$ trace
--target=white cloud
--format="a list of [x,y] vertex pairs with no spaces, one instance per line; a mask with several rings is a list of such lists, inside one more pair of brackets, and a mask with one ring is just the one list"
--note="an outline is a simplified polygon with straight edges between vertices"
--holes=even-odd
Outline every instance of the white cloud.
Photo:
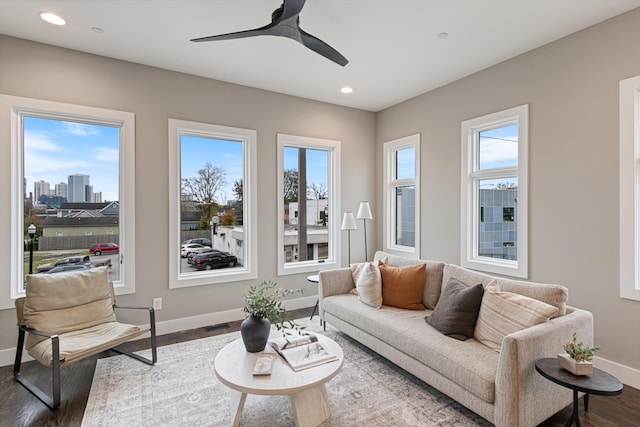
[[96,160],[101,161],[113,163],[119,163],[119,153],[118,149],[113,149],[105,147],[99,147],[94,150],[94,156]]
[[77,136],[82,136],[82,137],[99,135],[100,134],[97,127],[93,125],[81,123],[73,122],[62,122],[64,130],[68,133]]

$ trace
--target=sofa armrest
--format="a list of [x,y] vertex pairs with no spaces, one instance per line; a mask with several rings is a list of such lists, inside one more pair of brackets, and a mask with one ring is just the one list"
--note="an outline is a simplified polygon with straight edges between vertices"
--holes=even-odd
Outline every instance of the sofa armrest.
[[588,311],[567,307],[567,314],[544,323],[506,336],[503,341],[498,363],[495,387],[495,425],[500,426],[535,426],[563,408],[573,400],[570,390],[561,387],[544,378],[535,371],[535,359],[547,357],[554,357],[562,351],[562,345],[571,339],[572,332],[576,332],[582,341],[589,345],[593,345],[593,315]]
[[333,295],[346,294],[350,292],[355,286],[350,267],[319,272],[319,311],[320,317],[324,322],[323,298]]

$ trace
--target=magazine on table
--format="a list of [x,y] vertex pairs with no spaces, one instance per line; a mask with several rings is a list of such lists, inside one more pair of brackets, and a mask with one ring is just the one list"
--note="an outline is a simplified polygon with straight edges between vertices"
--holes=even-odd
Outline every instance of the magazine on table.
[[302,370],[330,362],[337,359],[336,355],[328,351],[326,347],[318,341],[318,337],[313,334],[307,334],[300,336],[285,336],[272,339],[268,343],[285,359],[294,371]]

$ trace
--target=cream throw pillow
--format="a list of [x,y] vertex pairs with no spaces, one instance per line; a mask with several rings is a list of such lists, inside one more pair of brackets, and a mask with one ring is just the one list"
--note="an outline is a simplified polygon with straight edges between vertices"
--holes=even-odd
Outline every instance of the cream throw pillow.
[[498,281],[494,279],[486,285],[474,333],[474,338],[495,351],[500,351],[503,339],[507,335],[545,322],[558,314],[558,308],[535,299],[514,293],[500,291]]
[[353,279],[356,286],[357,294],[360,301],[374,308],[380,308],[382,305],[382,281],[380,271],[377,265],[371,262],[364,262],[366,263],[352,264],[351,267]]

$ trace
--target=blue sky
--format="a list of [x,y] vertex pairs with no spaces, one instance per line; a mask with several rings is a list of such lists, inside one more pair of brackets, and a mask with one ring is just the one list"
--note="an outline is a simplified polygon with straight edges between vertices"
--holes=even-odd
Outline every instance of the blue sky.
[[233,192],[233,183],[242,179],[243,175],[243,161],[242,142],[227,140],[222,140],[195,136],[181,135],[181,178],[194,178],[198,176],[198,170],[203,169],[208,161],[215,167],[220,167],[226,171],[226,184],[220,193],[216,195],[219,202],[224,202],[235,199],[235,195]]
[[513,125],[504,126],[480,132],[480,170],[503,167],[517,167],[518,163],[518,124],[511,124]]
[[[306,159],[307,161],[307,185],[315,184],[319,185],[323,184],[326,190],[328,183],[328,152],[324,150],[307,149]],[[284,147],[284,169],[286,170],[293,169],[298,170],[298,147]]]
[[110,126],[96,125],[33,117],[24,117],[24,174],[27,181],[27,194],[34,191],[34,182],[41,180],[49,182],[53,193],[54,185],[62,182],[67,183],[69,174],[88,174],[94,192],[102,192],[103,200],[118,200],[118,152],[119,128]]

